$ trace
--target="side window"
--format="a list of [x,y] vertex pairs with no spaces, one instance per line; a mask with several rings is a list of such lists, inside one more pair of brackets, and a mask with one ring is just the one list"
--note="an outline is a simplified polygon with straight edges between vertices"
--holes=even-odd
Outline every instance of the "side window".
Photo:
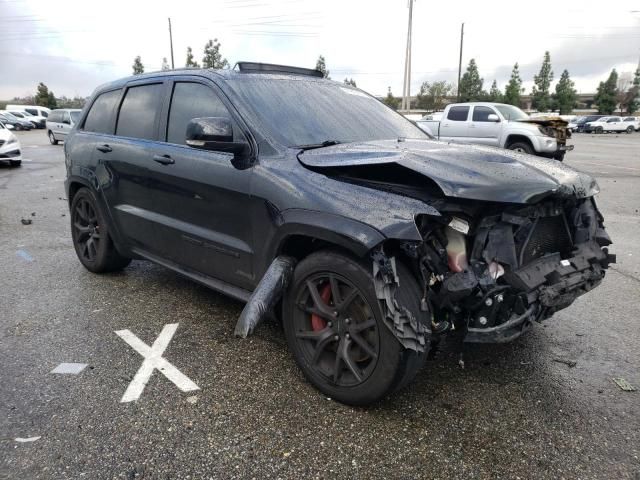
[[58,112],[54,111],[53,111],[50,116],[49,116],[47,121],[51,122],[55,122],[54,123],[58,121],[57,118]]
[[48,118],[49,114],[49,113],[43,110],[39,111],[40,115],[45,118]]
[[[167,143],[184,144],[187,125],[190,120],[194,118],[205,117],[231,117],[226,107],[212,89],[202,84],[189,82],[177,82],[174,86],[169,113],[167,128]],[[237,131],[236,127],[233,131]]]
[[488,107],[480,106],[476,106],[473,110],[472,120],[475,122],[488,122],[488,116],[492,114],[496,114],[496,112],[492,109]]
[[71,121],[70,122],[70,117],[69,112],[64,112],[63,114],[62,123],[70,125]]
[[457,121],[466,121],[468,117],[469,107],[467,106],[455,106],[450,108],[447,117],[448,120]]
[[104,93],[98,96],[92,105],[90,110],[87,115],[83,129],[90,132],[103,133],[111,134],[113,126],[113,117],[116,104],[120,96],[121,90],[115,90],[113,91]]
[[121,106],[118,117],[116,131],[116,135],[121,136],[144,139],[155,139],[155,124],[160,108],[163,86],[161,83],[153,84],[132,87],[128,88]]
[[25,112],[26,111],[31,114],[35,116],[39,115],[38,114],[38,111],[36,109],[30,108],[25,108]]

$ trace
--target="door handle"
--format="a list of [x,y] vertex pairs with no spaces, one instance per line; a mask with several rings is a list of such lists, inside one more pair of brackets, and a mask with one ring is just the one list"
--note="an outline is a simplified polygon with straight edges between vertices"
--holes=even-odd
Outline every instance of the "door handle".
[[173,164],[176,162],[168,155],[154,155],[153,158],[154,161],[164,165],[168,165]]
[[112,148],[109,145],[105,144],[97,147],[97,151],[98,150],[104,153],[112,152]]

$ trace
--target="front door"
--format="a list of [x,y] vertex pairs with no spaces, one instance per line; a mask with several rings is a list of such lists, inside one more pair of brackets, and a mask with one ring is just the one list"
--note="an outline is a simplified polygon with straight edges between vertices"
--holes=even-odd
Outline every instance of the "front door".
[[499,146],[499,142],[502,129],[502,123],[499,121],[495,121],[489,120],[489,115],[494,115],[499,118],[496,111],[492,108],[487,106],[473,106],[472,119],[470,126],[470,134],[473,139],[473,143],[492,146]]

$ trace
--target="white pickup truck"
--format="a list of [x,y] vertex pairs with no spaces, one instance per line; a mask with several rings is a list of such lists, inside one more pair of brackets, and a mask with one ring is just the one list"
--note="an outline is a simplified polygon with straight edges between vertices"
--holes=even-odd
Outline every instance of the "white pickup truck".
[[436,120],[426,117],[416,122],[422,130],[443,141],[476,144],[500,147],[516,151],[562,160],[566,152],[573,149],[573,145],[567,145],[566,141],[571,135],[567,122],[559,117],[546,117],[532,118],[518,108],[511,105],[495,103],[476,102],[468,103],[451,104],[446,107],[440,118]]

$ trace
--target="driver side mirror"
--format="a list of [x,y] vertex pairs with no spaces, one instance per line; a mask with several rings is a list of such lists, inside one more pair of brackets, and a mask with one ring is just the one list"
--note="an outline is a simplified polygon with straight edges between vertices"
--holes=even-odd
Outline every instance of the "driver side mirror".
[[247,157],[250,151],[248,143],[233,141],[233,127],[230,119],[225,117],[203,117],[201,118],[194,118],[188,122],[186,132],[186,144],[192,147],[208,150],[235,154],[233,159]]
[[487,120],[490,122],[500,122],[500,120],[497,114],[490,114],[487,116]]

